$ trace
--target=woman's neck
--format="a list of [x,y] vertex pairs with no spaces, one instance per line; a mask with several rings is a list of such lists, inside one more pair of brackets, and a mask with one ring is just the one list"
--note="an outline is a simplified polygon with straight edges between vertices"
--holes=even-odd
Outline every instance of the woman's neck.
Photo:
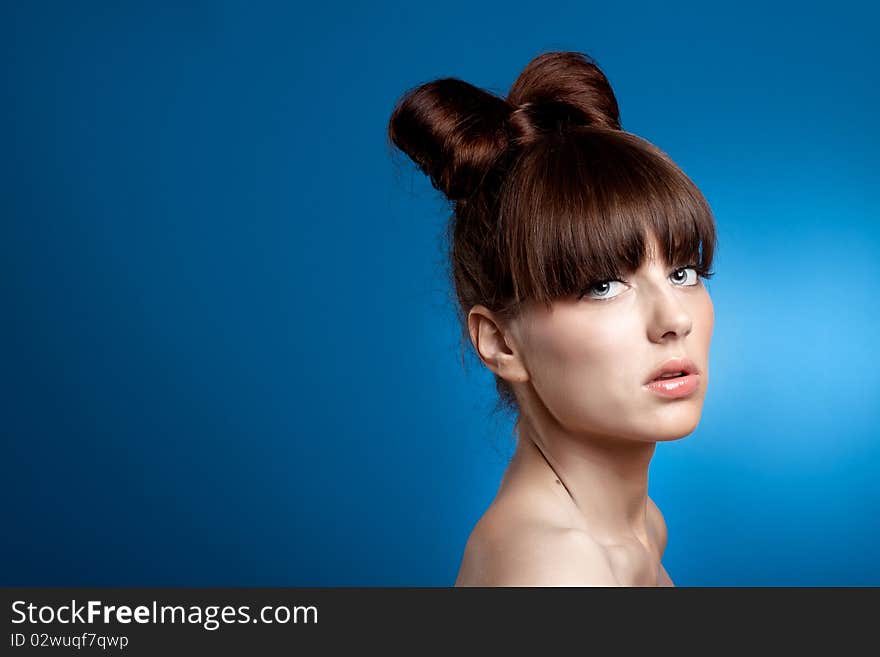
[[644,544],[649,544],[647,511],[649,466],[657,443],[613,438],[595,435],[571,434],[554,423],[536,423],[521,417],[518,423],[518,442],[511,464],[515,469],[522,468],[533,474],[536,480],[556,489],[565,498],[573,502],[580,518],[599,542],[617,543],[622,537],[634,536]]

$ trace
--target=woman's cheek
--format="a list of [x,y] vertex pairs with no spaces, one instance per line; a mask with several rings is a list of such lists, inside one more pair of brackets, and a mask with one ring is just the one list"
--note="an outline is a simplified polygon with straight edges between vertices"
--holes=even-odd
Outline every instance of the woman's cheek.
[[607,401],[607,396],[610,392],[607,379],[614,374],[614,354],[608,352],[614,341],[609,335],[591,333],[558,335],[554,341],[545,343],[544,348],[533,355],[534,365],[532,369],[535,389],[548,407],[560,419],[566,417],[574,419],[588,411],[591,405],[600,406]]

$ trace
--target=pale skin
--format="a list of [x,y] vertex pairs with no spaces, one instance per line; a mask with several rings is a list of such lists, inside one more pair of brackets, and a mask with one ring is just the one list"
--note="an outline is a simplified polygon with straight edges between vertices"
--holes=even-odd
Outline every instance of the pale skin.
[[[708,290],[694,270],[671,266],[655,256],[660,249],[651,235],[648,257],[639,270],[595,288],[586,297],[557,300],[550,309],[533,305],[510,323],[503,323],[485,307],[477,304],[467,315],[471,341],[485,366],[512,384],[520,407],[516,448],[493,501],[475,526],[466,545],[455,586],[675,586],[661,563],[668,535],[661,511],[648,496],[648,472],[657,442],[676,440],[693,432],[699,421],[709,377],[709,353],[715,314]],[[679,356],[691,359],[700,370],[698,391],[680,400],[660,397],[641,385],[661,362]]]

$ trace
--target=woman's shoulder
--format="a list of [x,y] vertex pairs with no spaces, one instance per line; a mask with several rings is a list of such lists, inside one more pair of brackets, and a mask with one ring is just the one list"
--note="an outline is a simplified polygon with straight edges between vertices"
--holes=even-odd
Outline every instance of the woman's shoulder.
[[476,524],[467,541],[456,586],[614,586],[618,584],[602,547],[583,530],[568,526],[550,513],[543,513],[533,504],[516,504],[514,499],[495,500]]

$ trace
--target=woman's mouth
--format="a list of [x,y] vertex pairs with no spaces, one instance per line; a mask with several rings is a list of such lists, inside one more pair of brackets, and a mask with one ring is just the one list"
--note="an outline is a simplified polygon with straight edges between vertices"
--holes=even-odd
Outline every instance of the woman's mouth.
[[690,395],[698,389],[700,371],[694,362],[685,356],[676,356],[668,359],[654,369],[643,386],[649,390],[667,398],[682,398]]
[[699,374],[691,374],[681,373],[678,375],[667,375],[644,384],[644,387],[653,392],[668,398],[679,398],[686,397],[694,393],[697,389],[699,382]]

